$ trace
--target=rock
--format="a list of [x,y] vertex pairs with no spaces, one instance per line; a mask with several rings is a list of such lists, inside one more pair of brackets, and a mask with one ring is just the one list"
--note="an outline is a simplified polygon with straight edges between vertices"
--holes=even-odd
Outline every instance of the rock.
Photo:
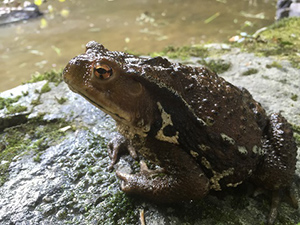
[[[116,178],[114,171],[108,171],[110,161],[107,152],[107,142],[116,135],[115,124],[113,120],[81,97],[70,91],[64,83],[55,84],[47,81],[42,81],[35,83],[25,84],[14,89],[0,93],[0,98],[13,99],[0,110],[0,121],[4,121],[0,135],[0,218],[1,224],[92,224],[139,224],[140,210],[144,210],[146,224],[261,224],[265,221],[270,209],[270,198],[264,195],[252,196],[248,194],[248,190],[251,185],[246,183],[235,189],[219,193],[211,193],[201,201],[185,203],[178,205],[158,205],[123,194],[119,188],[119,182]],[[299,96],[300,70],[292,67],[289,62],[267,57],[258,57],[251,53],[244,53],[235,48],[227,49],[225,54],[213,57],[209,59],[221,59],[231,64],[230,68],[221,75],[226,79],[236,85],[246,87],[265,108],[268,113],[281,111],[284,116],[299,130],[300,112]],[[297,224],[300,220],[299,210],[293,208],[288,204],[282,201],[276,224]],[[133,161],[129,156],[123,156],[117,166],[127,169]],[[15,106],[24,106],[22,111],[15,112],[8,110],[8,105]],[[252,67],[258,71],[246,76],[241,73]],[[191,58],[190,63],[197,64],[200,58]],[[299,178],[300,166],[298,161],[296,174]],[[299,182],[295,182],[296,190],[300,191]],[[19,115],[24,119],[16,119]]]
[[0,7],[0,26],[23,21],[39,17],[43,15],[42,11],[41,13],[37,5],[28,3],[26,0],[23,7],[19,6],[20,7],[10,7],[8,6],[4,7]]
[[300,3],[299,1],[287,0],[278,0],[277,2],[276,19],[278,20],[287,17],[299,17],[300,15]]

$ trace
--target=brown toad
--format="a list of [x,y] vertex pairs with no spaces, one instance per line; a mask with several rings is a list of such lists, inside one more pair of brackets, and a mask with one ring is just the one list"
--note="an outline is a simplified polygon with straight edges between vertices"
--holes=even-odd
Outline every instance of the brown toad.
[[236,187],[248,178],[253,182],[262,187],[273,192],[273,205],[269,218],[269,223],[273,223],[276,217],[278,197],[279,190],[289,188],[295,171],[296,155],[296,147],[290,125],[280,114],[267,115],[259,103],[255,101],[247,90],[236,87],[206,68],[202,67],[192,67],[170,62],[166,59],[159,57],[148,59],[105,49],[103,45],[91,41],[86,46],[86,53],[73,58],[65,68],[63,76],[70,89],[80,94],[93,104],[112,117],[117,123],[119,132],[126,138],[115,140],[111,143],[111,157],[114,165],[117,159],[119,150],[126,145],[132,156],[137,157],[135,152],[162,168],[150,171],[144,162],[141,162],[141,171],[136,174],[125,174],[117,171],[117,175],[122,181],[121,189],[125,192],[147,197],[158,202],[176,202],[184,200],[199,199],[205,196],[211,189],[219,191],[226,187]]

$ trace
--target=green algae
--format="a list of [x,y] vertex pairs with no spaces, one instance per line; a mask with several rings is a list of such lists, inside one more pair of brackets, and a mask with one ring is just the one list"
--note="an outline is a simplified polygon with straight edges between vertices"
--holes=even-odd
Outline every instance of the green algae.
[[5,162],[0,164],[0,187],[4,184],[8,177],[8,169],[10,164],[14,159],[17,155],[32,154],[37,156],[33,159],[38,162],[39,158],[43,151],[57,141],[60,140],[63,135],[63,133],[59,131],[59,128],[66,126],[68,123],[63,120],[43,121],[42,118],[38,118],[30,120],[26,123],[11,127],[5,129],[3,133],[0,133],[0,142],[3,143],[2,151],[0,151],[0,162]]
[[299,54],[300,44],[300,18],[294,17],[283,19],[277,22],[258,33],[253,37],[247,37],[244,42],[239,43],[235,43],[232,45],[242,48],[244,51],[257,53],[257,55],[268,56],[276,56],[281,59],[285,59],[289,60],[294,67],[300,68],[300,58]]

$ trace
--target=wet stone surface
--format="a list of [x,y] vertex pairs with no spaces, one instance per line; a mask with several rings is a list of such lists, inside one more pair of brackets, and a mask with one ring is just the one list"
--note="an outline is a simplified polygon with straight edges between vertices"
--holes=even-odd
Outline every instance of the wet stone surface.
[[[119,189],[119,184],[114,171],[107,170],[110,163],[107,151],[107,142],[116,135],[114,121],[81,97],[71,92],[63,82],[56,86],[49,82],[50,91],[42,93],[42,88],[48,81],[42,81],[37,83],[23,85],[0,94],[1,98],[13,98],[20,96],[17,102],[10,104],[26,106],[22,111],[10,113],[5,106],[0,111],[0,120],[5,126],[1,127],[0,140],[0,197],[0,224],[29,224],[33,225],[44,224],[140,224],[140,211],[144,212],[146,224],[263,224],[270,209],[270,197],[264,194],[253,197],[253,186],[247,182],[236,188],[220,193],[211,193],[201,201],[172,205],[158,205],[132,197],[125,196]],[[300,114],[300,99],[295,97],[299,91],[300,79],[300,71],[291,67],[288,62],[280,61],[282,68],[266,68],[275,60],[271,58],[259,58],[247,53],[242,53],[238,50],[233,49],[218,57],[231,64],[230,70],[220,75],[236,85],[246,87],[253,95],[267,109],[268,113],[280,111],[294,126],[299,128]],[[297,224],[300,220],[299,210],[293,208],[284,200],[280,206],[277,224]],[[138,169],[138,163],[133,161],[129,156],[123,156],[117,166],[128,171]],[[242,75],[250,68],[258,69],[257,73]],[[299,178],[295,183],[296,189],[300,191]],[[189,59],[189,62],[195,65],[198,59]],[[24,115],[22,120],[9,119]],[[297,174],[300,175],[299,162],[297,168]],[[298,139],[300,134],[296,132]],[[60,102],[61,97],[65,100]],[[9,121],[18,121],[13,123]]]

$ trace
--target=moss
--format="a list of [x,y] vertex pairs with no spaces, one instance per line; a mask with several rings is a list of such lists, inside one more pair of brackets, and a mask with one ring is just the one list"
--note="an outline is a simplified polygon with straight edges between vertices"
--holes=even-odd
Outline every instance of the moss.
[[64,120],[44,121],[40,118],[36,118],[33,120],[29,120],[27,123],[12,127],[6,128],[0,136],[0,142],[4,144],[4,149],[0,153],[0,162],[4,161],[5,163],[0,165],[0,186],[6,181],[7,177],[7,171],[11,161],[18,155],[31,153],[36,154],[35,161],[39,161],[41,153],[52,144],[57,141],[61,138],[63,134],[58,129],[65,126],[68,124]]
[[126,49],[125,48],[124,52],[130,55],[139,56],[143,55],[141,53]]
[[271,69],[269,68],[275,68],[282,69],[282,65],[279,63],[275,61],[274,60],[271,64],[267,64],[266,67],[267,68]]
[[24,92],[22,90],[22,95],[24,96],[28,96],[29,92],[28,91]]
[[205,66],[206,66],[216,73],[221,73],[225,72],[229,69],[231,65],[230,63],[226,63],[225,61],[221,59],[215,60],[209,60],[209,61],[202,59],[203,60],[198,60],[197,62]]
[[41,104],[40,97],[42,95],[39,95],[37,99],[32,100],[30,104],[34,106],[39,105]]
[[298,95],[296,94],[292,94],[291,98],[293,101],[297,101],[298,99]]
[[24,106],[18,104],[16,105],[9,105],[7,108],[7,112],[5,113],[10,114],[14,114],[23,112],[27,110],[27,108],[28,107]]
[[180,47],[168,46],[160,52],[156,52],[149,54],[153,57],[160,56],[166,56],[170,58],[179,58],[183,60],[188,58],[191,57],[199,57],[204,58],[208,56],[208,49],[203,47],[204,46],[186,46]]
[[293,124],[292,123],[292,128],[294,133],[294,137],[298,146],[300,146],[300,126]]
[[133,199],[127,196],[122,192],[118,192],[108,198],[109,202],[108,201],[106,205],[105,203],[105,210],[109,211],[106,213],[107,218],[103,222],[109,220],[108,224],[137,224],[138,222],[138,211],[135,207],[133,201]]
[[65,103],[67,100],[68,99],[63,97],[59,98],[55,97],[58,103],[61,104]]
[[258,73],[258,70],[254,68],[249,68],[248,70],[242,73],[242,75],[246,76]]
[[0,97],[0,110],[5,109],[3,108],[7,107],[11,106],[11,104],[19,101],[19,99],[23,96],[17,96],[13,98],[4,98]]
[[40,155],[41,157],[42,153],[37,153],[37,155],[33,158],[34,162],[40,162],[41,160]]
[[300,135],[300,126],[293,124],[292,125],[293,131],[299,133]]
[[49,85],[49,82],[48,82],[46,83],[45,83],[41,89],[41,93],[45,93],[51,91],[51,89]]
[[26,83],[32,83],[45,80],[58,84],[63,81],[62,76],[62,70],[58,71],[53,70],[48,72],[47,72],[40,74],[40,73],[33,75],[32,74],[32,78]]
[[246,51],[250,52],[254,52],[259,55],[268,56],[275,55],[281,58],[290,60],[293,66],[300,69],[300,59],[299,55],[300,43],[300,18],[293,17],[289,18],[283,19],[268,27],[263,31],[254,37],[247,37],[244,42],[234,44],[235,46],[240,47]]
[[40,105],[41,103],[40,99],[39,98],[37,99],[32,100],[30,104],[34,106]]
[[[62,186],[63,192],[57,200],[58,204],[55,212],[51,213],[57,215],[57,212],[61,212],[66,224],[127,224],[138,224],[139,212],[136,202],[134,198],[129,197],[119,190],[119,185],[116,178],[115,173],[107,171],[110,162],[107,149],[107,143],[104,138],[89,131],[82,131],[82,134],[86,141],[78,145],[76,151],[70,155],[61,158],[59,162],[62,167],[68,167],[69,169],[66,175],[70,180],[70,183],[66,183],[66,188]],[[51,203],[42,202],[40,208],[43,212]],[[82,218],[73,218],[74,213],[82,215]]]

